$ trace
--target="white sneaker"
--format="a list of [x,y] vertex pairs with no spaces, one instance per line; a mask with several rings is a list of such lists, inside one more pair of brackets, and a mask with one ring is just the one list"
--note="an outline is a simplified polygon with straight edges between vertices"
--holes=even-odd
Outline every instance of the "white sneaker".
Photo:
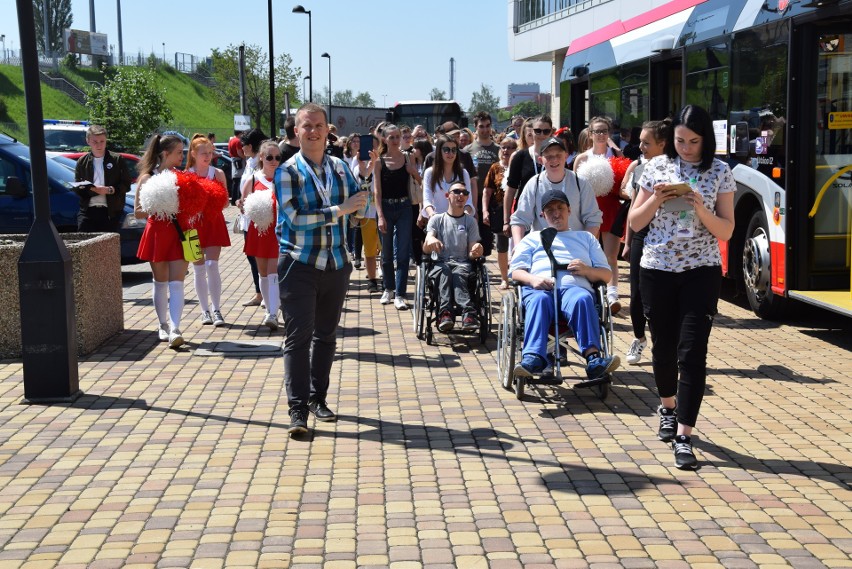
[[394,291],[386,290],[385,290],[382,295],[380,299],[380,304],[385,305],[390,304],[391,302],[394,298]]
[[617,291],[611,290],[607,292],[607,300],[609,304],[611,314],[614,316],[620,312],[622,306],[619,300],[619,296]]
[[269,313],[266,313],[262,325],[267,326],[271,330],[277,330],[279,326],[276,315],[273,315]]
[[169,343],[169,347],[174,349],[184,344],[184,340],[181,333],[179,329],[175,328],[169,334],[168,339]]
[[169,340],[169,324],[165,323],[161,323],[158,329],[158,333],[159,341],[165,342]]
[[225,325],[225,321],[220,310],[214,310],[213,312],[212,323],[214,327],[220,327]]
[[627,353],[626,358],[627,363],[634,365],[638,364],[641,360],[642,354],[647,345],[647,340],[640,339],[634,339]]
[[202,325],[209,325],[213,324],[213,319],[211,313],[208,311],[203,311],[202,314],[201,321]]
[[394,300],[394,305],[397,310],[403,310],[408,309],[408,305],[405,299],[401,297],[396,297]]

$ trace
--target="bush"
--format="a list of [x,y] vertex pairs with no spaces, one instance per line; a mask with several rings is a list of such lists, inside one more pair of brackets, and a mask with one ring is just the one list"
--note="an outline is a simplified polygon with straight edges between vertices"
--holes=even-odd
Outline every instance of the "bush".
[[63,65],[72,71],[77,71],[78,63],[76,54],[68,52],[64,57],[62,61]]

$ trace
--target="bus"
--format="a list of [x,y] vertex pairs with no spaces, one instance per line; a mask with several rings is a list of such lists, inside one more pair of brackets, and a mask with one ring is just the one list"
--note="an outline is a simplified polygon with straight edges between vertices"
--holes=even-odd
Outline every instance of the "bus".
[[573,40],[567,51],[560,79],[560,114],[578,132],[593,115],[608,115],[623,129],[640,126],[644,121],[672,116],[687,103],[707,108],[714,122],[718,157],[729,162],[738,187],[735,196],[736,229],[730,241],[720,243],[724,274],[742,284],[753,312],[765,319],[781,318],[790,298],[852,316],[852,270],[850,266],[852,208],[852,0],[787,0],[674,0],[629,20],[620,21]]
[[428,133],[435,133],[436,128],[445,122],[450,121],[463,127],[467,125],[465,116],[460,105],[455,100],[443,101],[421,100],[400,101],[388,111],[388,120],[399,125],[403,124],[413,127],[418,124],[423,125]]

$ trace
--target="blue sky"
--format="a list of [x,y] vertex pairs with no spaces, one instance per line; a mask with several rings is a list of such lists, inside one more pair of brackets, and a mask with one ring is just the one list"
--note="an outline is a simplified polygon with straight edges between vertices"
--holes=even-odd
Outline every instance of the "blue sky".
[[[481,82],[492,86],[502,106],[506,104],[508,83],[539,82],[543,91],[549,91],[549,63],[512,62],[508,50],[507,2],[503,0],[433,0],[425,2],[405,2],[385,0],[273,0],[274,28],[274,51],[289,53],[304,75],[308,75],[308,16],[291,13],[292,7],[299,3],[312,12],[314,92],[328,86],[328,60],[320,57],[323,52],[331,54],[332,88],[369,92],[380,107],[401,100],[428,98],[429,91],[435,86],[449,93],[449,58],[456,60],[456,99],[466,108]],[[125,0],[121,1],[124,55],[154,52],[161,56],[164,42],[167,58],[172,59],[175,51],[206,57],[212,48],[245,42],[268,48],[267,2],[263,0],[237,1]],[[116,0],[94,0],[97,32],[108,34],[109,43],[117,46]],[[0,34],[6,34],[6,48],[19,49],[16,4],[13,0],[0,1]],[[89,30],[89,0],[72,0],[73,28]]]

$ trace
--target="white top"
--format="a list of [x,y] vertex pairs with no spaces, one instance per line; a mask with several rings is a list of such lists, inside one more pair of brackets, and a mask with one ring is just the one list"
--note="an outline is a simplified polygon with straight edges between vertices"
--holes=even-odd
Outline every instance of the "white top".
[[[104,157],[94,157],[93,162],[93,184],[97,186],[104,186]],[[107,203],[106,196],[102,195],[95,195],[90,198],[89,207],[107,207]]]
[[[718,241],[700,221],[693,211],[670,212],[660,206],[649,225],[649,230],[645,240],[640,266],[647,269],[654,269],[677,273],[700,267],[722,265]],[[715,158],[708,171],[700,172],[697,166],[677,158],[672,159],[663,154],[647,162],[638,184],[643,190],[652,193],[654,184],[686,182],[702,195],[705,207],[714,213],[718,194],[733,192],[737,189],[730,168],[725,162]]]
[[[433,190],[432,184],[432,177],[433,167],[428,167],[423,174],[423,209],[430,205],[435,208],[434,214],[443,213],[449,210],[449,202],[445,195],[453,184],[459,181],[455,178],[449,183],[441,179]],[[467,171],[463,169],[462,171],[464,184],[469,193],[471,190],[470,177]],[[466,204],[473,210],[472,194],[468,196]]]
[[510,221],[511,226],[523,226],[526,230],[539,231],[547,227],[546,222],[541,216],[542,210],[541,197],[549,190],[559,190],[567,195],[570,205],[569,228],[573,231],[587,231],[591,228],[600,227],[602,220],[602,214],[590,183],[585,179],[566,169],[565,176],[561,182],[553,183],[548,179],[546,170],[542,172],[528,181],[522,192],[515,211],[512,215]]

